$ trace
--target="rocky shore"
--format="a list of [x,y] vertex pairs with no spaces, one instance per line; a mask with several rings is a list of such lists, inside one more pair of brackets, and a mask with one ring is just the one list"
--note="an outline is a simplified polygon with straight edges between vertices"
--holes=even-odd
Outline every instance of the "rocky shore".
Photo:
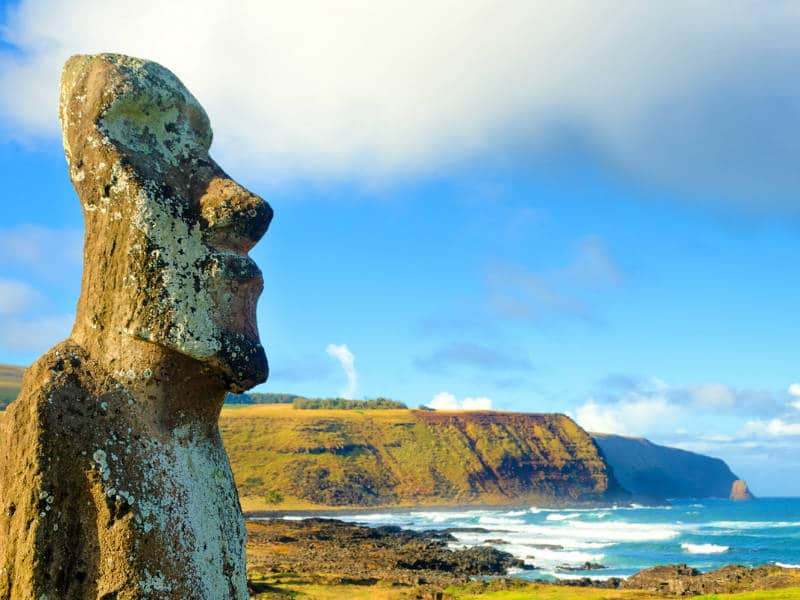
[[702,594],[756,591],[800,586],[800,570],[768,565],[753,568],[733,565],[705,573],[684,565],[657,566],[640,572],[625,580],[617,578],[601,581],[585,578],[552,583],[524,581],[507,576],[522,569],[534,569],[508,553],[486,545],[460,550],[449,549],[448,544],[456,539],[447,531],[436,530],[417,532],[394,527],[367,527],[332,519],[311,518],[299,520],[269,519],[248,521],[248,577],[252,597],[262,599],[286,597],[283,583],[300,582],[329,589],[344,585],[352,597],[356,597],[354,590],[366,590],[367,597],[384,598],[455,598],[460,597],[444,590],[460,587],[472,594],[488,594],[501,590],[517,590],[532,586],[603,588],[607,590],[641,590],[648,594],[640,597],[688,597]]
[[248,522],[248,569],[252,581],[258,575],[287,572],[307,574],[335,574],[340,581],[358,582],[367,585],[381,582],[399,586],[423,586],[437,588],[466,584],[473,576],[494,576],[505,575],[509,569],[525,569],[524,563],[512,555],[489,546],[482,546],[461,550],[450,550],[447,545],[456,539],[448,532],[436,531],[416,532],[395,527],[381,527],[373,528],[346,523],[335,519],[312,518],[301,520],[270,519]]

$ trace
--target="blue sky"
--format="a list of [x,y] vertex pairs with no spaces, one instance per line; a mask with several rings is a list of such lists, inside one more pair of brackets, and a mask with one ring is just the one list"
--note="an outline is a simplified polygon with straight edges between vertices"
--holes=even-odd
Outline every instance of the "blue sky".
[[[4,196],[0,233],[0,363],[27,364],[69,333],[79,287],[82,217],[64,165],[56,117],[59,67],[72,52],[120,51],[158,60],[178,74],[207,108],[216,133],[212,152],[231,175],[268,200],[276,211],[273,226],[252,254],[263,270],[266,284],[257,315],[273,373],[263,390],[319,395],[390,396],[414,405],[435,401],[487,405],[504,410],[568,413],[589,429],[637,435],[722,457],[762,495],[800,494],[800,385],[800,326],[796,260],[800,254],[800,207],[796,139],[800,139],[798,9],[789,4],[713,3],[699,15],[690,3],[630,8],[624,21],[605,18],[616,3],[588,3],[579,8],[526,2],[488,11],[481,3],[426,3],[398,15],[388,3],[344,4],[336,12],[320,4],[311,13],[268,3],[189,11],[181,4],[88,2],[4,3],[0,47],[0,174]],[[341,361],[352,358],[349,376]],[[166,28],[178,18],[186,27]]]

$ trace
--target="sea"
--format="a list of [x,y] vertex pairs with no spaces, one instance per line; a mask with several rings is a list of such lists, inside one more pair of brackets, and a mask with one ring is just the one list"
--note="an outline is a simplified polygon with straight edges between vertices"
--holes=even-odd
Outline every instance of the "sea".
[[[335,518],[370,526],[393,525],[414,530],[449,529],[456,540],[450,544],[454,549],[487,544],[510,553],[537,569],[514,572],[514,576],[530,579],[550,579],[627,577],[645,568],[660,564],[684,563],[704,571],[730,564],[753,566],[765,563],[800,568],[800,498],[763,498],[745,502],[735,502],[719,499],[676,500],[662,506],[620,506],[574,509],[548,509],[533,507],[514,509],[463,509],[383,511],[371,513],[337,514]],[[605,566],[599,570],[577,570],[587,562]]]

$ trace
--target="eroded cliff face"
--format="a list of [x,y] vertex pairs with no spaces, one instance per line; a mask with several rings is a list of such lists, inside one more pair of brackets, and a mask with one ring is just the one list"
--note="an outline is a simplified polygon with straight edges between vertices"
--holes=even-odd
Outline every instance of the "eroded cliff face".
[[627,497],[607,467],[591,437],[568,417],[556,414],[523,414],[488,412],[434,412],[410,410],[340,411],[315,410],[299,411],[284,406],[257,406],[225,409],[219,423],[246,511],[262,508],[264,495],[275,491],[284,498],[283,506],[301,505],[348,506],[547,503],[551,504],[614,500]]
[[607,434],[593,434],[596,442],[622,486],[636,496],[648,500],[658,500],[673,498],[727,497],[733,483],[737,478],[725,462],[719,459],[679,449],[654,444],[646,439]]

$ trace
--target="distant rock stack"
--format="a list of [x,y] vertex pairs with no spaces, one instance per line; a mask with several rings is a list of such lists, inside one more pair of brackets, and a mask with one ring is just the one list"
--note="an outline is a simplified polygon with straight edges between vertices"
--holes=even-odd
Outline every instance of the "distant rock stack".
[[747,483],[743,480],[740,479],[733,482],[730,494],[729,499],[733,501],[745,501],[754,499],[754,497],[748,488]]
[[237,493],[217,423],[226,392],[240,392],[267,379],[267,360],[256,329],[255,306],[263,286],[261,273],[246,253],[266,231],[273,213],[266,203],[230,179],[208,155],[212,134],[205,110],[173,74],[158,64],[121,55],[73,56],[65,66],[61,80],[60,114],[69,173],[83,209],[86,228],[83,278],[75,325],[69,338],[48,352],[26,370],[19,397],[0,418],[0,599],[9,600],[246,599],[245,527]]

